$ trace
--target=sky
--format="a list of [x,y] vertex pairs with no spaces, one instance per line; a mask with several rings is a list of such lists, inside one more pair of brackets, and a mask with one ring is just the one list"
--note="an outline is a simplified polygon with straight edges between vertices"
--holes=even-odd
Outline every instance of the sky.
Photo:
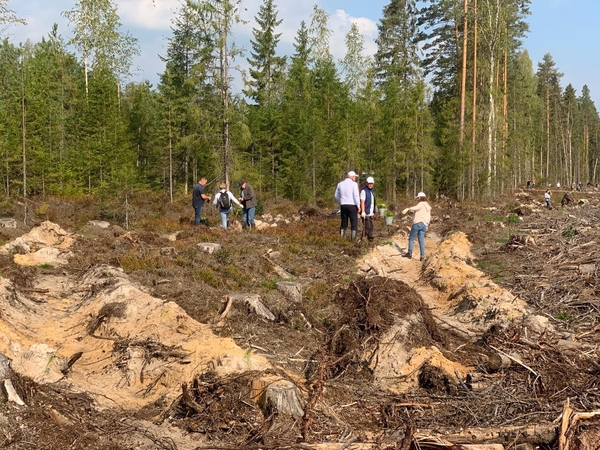
[[[597,108],[600,108],[600,27],[598,20],[600,13],[600,0],[531,0],[531,15],[526,19],[531,28],[523,44],[533,62],[535,71],[544,54],[550,53],[559,71],[564,74],[561,81],[562,88],[571,83],[579,96],[584,83],[589,87]],[[356,23],[365,38],[366,52],[374,53],[377,27],[383,8],[390,0],[275,0],[278,10],[278,17],[284,21],[278,30],[282,34],[278,49],[281,55],[293,55],[293,42],[301,21],[309,23],[314,3],[324,9],[329,15],[329,26],[333,31],[330,48],[334,58],[343,58],[345,50],[344,38],[352,23]],[[115,0],[124,30],[138,39],[141,54],[134,62],[133,81],[149,80],[155,86],[164,67],[159,55],[166,55],[167,40],[170,35],[171,20],[180,6],[180,0]],[[75,0],[9,0],[7,6],[28,22],[25,26],[13,26],[2,35],[17,43],[30,39],[35,42],[48,35],[54,22],[58,24],[60,34],[67,38],[72,34],[72,28],[60,13],[74,8]],[[255,17],[262,0],[243,0],[242,18],[248,22],[235,30],[234,42],[248,51]],[[243,70],[248,64],[239,59],[239,65]]]

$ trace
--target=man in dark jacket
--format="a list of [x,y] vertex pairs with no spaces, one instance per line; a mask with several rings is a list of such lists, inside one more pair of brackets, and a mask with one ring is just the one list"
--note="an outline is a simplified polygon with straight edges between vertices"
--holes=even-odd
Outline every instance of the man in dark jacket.
[[250,227],[254,228],[255,226],[254,218],[255,214],[255,210],[257,205],[257,199],[253,187],[247,183],[243,178],[239,182],[241,193],[239,200],[243,207],[243,219],[242,226],[244,230]]
[[197,226],[200,222],[203,208],[205,201],[210,201],[211,198],[204,193],[204,187],[207,183],[207,179],[203,176],[194,187],[193,190],[192,206],[194,207],[195,211],[194,225]]

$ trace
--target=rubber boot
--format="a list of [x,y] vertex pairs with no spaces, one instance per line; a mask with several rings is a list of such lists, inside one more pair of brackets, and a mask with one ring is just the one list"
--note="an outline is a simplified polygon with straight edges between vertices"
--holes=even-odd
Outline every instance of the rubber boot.
[[355,240],[357,235],[357,231],[356,230],[352,230],[351,233],[351,240],[353,241]]
[[345,229],[340,229],[340,235],[342,238],[345,237]]

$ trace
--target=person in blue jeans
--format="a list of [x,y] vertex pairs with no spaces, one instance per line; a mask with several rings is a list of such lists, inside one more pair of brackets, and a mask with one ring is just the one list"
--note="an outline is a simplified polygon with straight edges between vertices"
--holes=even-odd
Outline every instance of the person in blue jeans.
[[204,191],[207,180],[205,177],[202,177],[194,187],[193,190],[192,206],[194,207],[195,211],[194,224],[195,226],[199,225],[201,219],[204,203],[211,200],[210,196],[207,196]]
[[416,198],[418,201],[417,205],[403,210],[401,214],[406,214],[410,211],[415,213],[412,226],[409,235],[408,248],[407,253],[402,256],[412,259],[412,255],[415,237],[418,237],[420,252],[420,260],[423,261],[425,257],[425,240],[424,238],[431,219],[431,207],[427,202],[425,193],[419,192]]
[[245,179],[241,179],[239,182],[239,185],[241,193],[239,199],[237,199],[241,202],[243,209],[243,220],[242,227],[245,231],[248,227],[255,228],[255,224],[254,220],[255,212],[257,204],[257,199],[253,187],[247,183]]
[[220,216],[221,216],[222,226],[223,230],[228,228],[229,215],[233,208],[233,204],[236,204],[241,207],[241,205],[231,192],[227,190],[227,185],[223,183],[219,185],[219,192],[214,196],[213,204],[218,207]]

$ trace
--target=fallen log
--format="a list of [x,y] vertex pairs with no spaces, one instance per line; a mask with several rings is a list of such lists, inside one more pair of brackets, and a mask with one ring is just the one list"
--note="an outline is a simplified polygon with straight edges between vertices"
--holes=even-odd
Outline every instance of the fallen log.
[[554,424],[542,424],[540,425],[513,426],[498,428],[471,428],[465,429],[459,432],[450,432],[447,434],[441,434],[437,431],[429,430],[421,430],[415,434],[415,440],[420,445],[436,438],[455,444],[465,445],[468,444],[510,444],[512,445],[524,443],[537,444],[545,444],[549,443],[555,439],[557,432],[557,426]]

